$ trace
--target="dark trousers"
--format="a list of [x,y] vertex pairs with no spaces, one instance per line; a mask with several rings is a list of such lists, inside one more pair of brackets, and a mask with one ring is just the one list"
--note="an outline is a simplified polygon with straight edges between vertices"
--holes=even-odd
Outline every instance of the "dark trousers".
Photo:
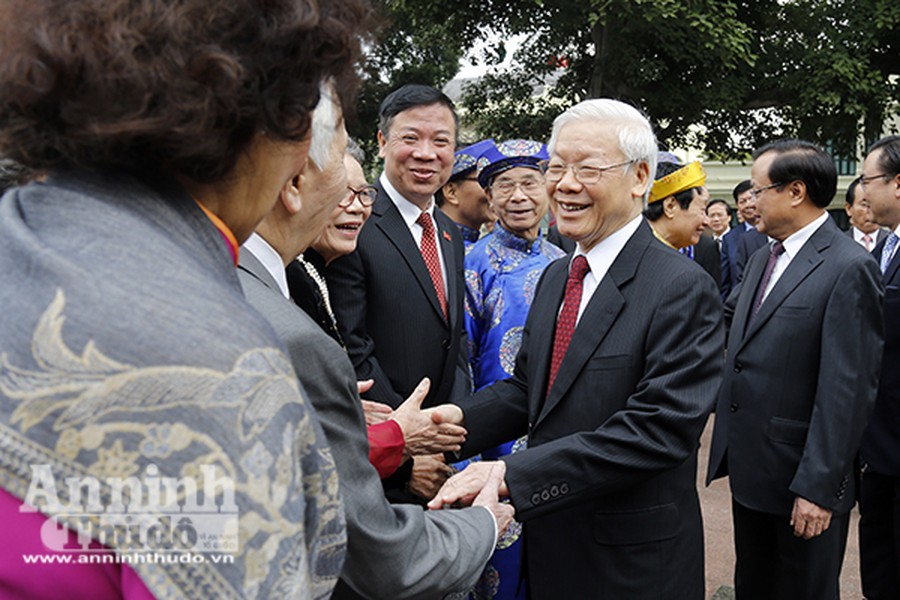
[[839,600],[839,579],[849,527],[849,514],[833,515],[828,529],[822,534],[810,540],[794,536],[789,517],[759,512],[732,501],[736,555],[735,586],[737,600]]
[[862,477],[860,503],[860,521],[859,525],[860,557],[863,593],[867,600],[883,600],[900,598],[900,478],[892,477],[866,471]]

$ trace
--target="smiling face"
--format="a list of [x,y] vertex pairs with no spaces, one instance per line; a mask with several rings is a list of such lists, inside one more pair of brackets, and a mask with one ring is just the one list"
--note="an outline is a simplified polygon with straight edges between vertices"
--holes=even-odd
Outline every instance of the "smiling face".
[[454,161],[455,138],[456,132],[453,114],[444,104],[437,103],[410,108],[393,116],[386,138],[382,132],[378,131],[379,154],[384,160],[384,171],[392,186],[406,199],[424,209],[436,191],[449,179]]
[[[890,178],[874,178],[865,185],[864,193],[866,199],[871,208],[871,213],[875,222],[894,230],[900,225],[900,173]],[[862,170],[862,174],[870,177],[884,173],[885,169],[882,165],[883,148],[879,148],[866,156]],[[858,189],[864,186],[859,184]]]
[[[578,181],[570,168],[556,183],[547,182],[547,189],[560,233],[578,242],[585,253],[640,214],[643,195],[650,182],[649,167],[644,161],[627,166],[617,167],[604,172],[597,183],[586,185]],[[561,128],[549,163],[567,166],[587,165],[601,167],[624,162],[629,160],[619,148],[615,123],[611,121],[597,121],[585,119],[569,123]]]
[[686,209],[681,208],[680,204],[672,198],[673,207],[671,212],[672,222],[669,228],[670,234],[666,240],[678,249],[697,244],[708,222],[705,211],[709,198],[709,194],[705,187],[700,188],[693,190],[693,198]]
[[[359,233],[372,211],[371,206],[364,206],[358,197],[354,197],[350,205],[346,207],[337,206],[331,211],[330,219],[319,238],[313,243],[312,247],[323,256],[327,264],[339,257],[352,253],[356,248]],[[346,169],[348,186],[356,190],[364,189],[367,185],[363,170],[359,163],[351,156],[345,154],[344,165]],[[349,198],[352,192],[347,190],[343,199]]]
[[756,204],[751,195],[749,190],[747,190],[737,196],[737,210],[743,221],[755,226],[758,219],[758,214]]
[[549,200],[542,176],[538,170],[525,167],[516,167],[501,173],[494,178],[488,192],[492,208],[500,223],[505,229],[519,237],[532,241],[538,237],[540,221],[547,212]]

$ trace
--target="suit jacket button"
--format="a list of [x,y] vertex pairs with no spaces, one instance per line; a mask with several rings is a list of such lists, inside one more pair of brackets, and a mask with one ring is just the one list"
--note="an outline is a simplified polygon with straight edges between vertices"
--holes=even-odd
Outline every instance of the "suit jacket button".
[[567,483],[564,483],[560,485],[559,490],[561,494],[565,494],[569,492],[569,487]]
[[738,411],[739,406],[737,402],[732,402],[730,405],[730,411],[733,413]]
[[558,496],[559,496],[559,489],[557,485],[553,485],[550,489],[550,496],[554,498]]
[[532,504],[535,505],[540,504],[541,502],[540,494],[536,492],[532,495],[531,500]]
[[735,373],[739,373],[742,371],[742,367],[743,367],[741,362],[735,362],[734,369],[733,369]]
[[448,339],[444,339],[441,344],[443,349],[445,350],[449,350],[450,348],[450,340]]
[[545,489],[541,491],[540,496],[542,501],[546,501],[550,499],[550,494],[548,490]]

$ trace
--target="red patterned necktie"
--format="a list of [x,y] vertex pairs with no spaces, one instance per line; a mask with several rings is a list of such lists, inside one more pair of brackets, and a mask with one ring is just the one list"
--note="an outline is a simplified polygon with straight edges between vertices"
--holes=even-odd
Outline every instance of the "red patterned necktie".
[[555,380],[560,365],[565,355],[576,326],[578,311],[580,306],[583,286],[583,280],[590,267],[584,255],[579,255],[574,258],[571,265],[566,285],[563,307],[559,315],[554,338],[552,356],[547,388],[547,395]]
[[422,212],[415,222],[423,228],[420,250],[423,258],[432,280],[437,296],[445,318],[447,317],[447,306],[442,271],[438,254],[435,237],[435,232],[431,216],[426,212]]

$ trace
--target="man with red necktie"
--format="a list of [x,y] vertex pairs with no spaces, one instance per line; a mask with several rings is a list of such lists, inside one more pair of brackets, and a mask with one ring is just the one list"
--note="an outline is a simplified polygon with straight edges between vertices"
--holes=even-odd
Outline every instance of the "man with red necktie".
[[[544,166],[546,185],[561,233],[577,242],[575,252],[548,265],[537,287],[512,377],[483,389],[463,405],[468,436],[463,452],[469,454],[528,433],[528,449],[501,458],[506,468],[501,494],[508,496],[524,526],[524,577],[531,600],[563,598],[644,598],[688,600],[704,598],[703,531],[696,486],[698,440],[713,404],[721,380],[723,336],[721,304],[715,282],[699,267],[656,239],[641,213],[655,170],[657,144],[648,120],[633,107],[611,99],[593,99],[575,105],[556,119],[548,146],[550,159]],[[485,483],[494,462],[475,462],[447,482],[429,507],[469,502]]]

